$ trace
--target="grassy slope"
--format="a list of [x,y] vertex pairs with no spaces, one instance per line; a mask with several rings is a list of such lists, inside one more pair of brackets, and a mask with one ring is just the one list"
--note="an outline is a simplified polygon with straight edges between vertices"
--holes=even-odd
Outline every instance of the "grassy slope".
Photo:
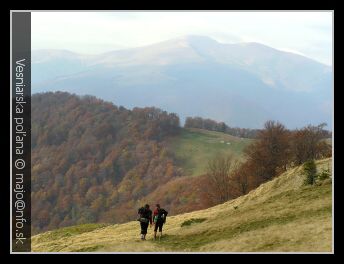
[[171,139],[168,145],[169,149],[173,152],[177,160],[183,169],[184,169],[185,175],[190,175],[194,176],[203,174],[206,170],[207,165],[209,160],[217,155],[227,155],[231,154],[240,159],[244,147],[251,143],[252,139],[243,139],[219,132],[203,130],[201,129],[183,129],[180,135]]
[[[134,221],[125,224],[107,225],[76,226],[48,232],[34,236],[32,240],[32,251],[124,251],[129,252],[160,251],[215,251],[238,252],[267,251],[288,251],[327,252],[332,251],[332,183],[326,179],[320,186],[303,186],[303,178],[300,166],[288,171],[277,178],[262,185],[248,194],[223,204],[207,209],[169,217],[164,232],[164,238],[160,241],[152,241],[152,230],[149,229],[148,240],[143,242],[139,240],[139,223]],[[317,161],[318,169],[331,167],[331,159]],[[183,225],[186,221],[189,225]]]

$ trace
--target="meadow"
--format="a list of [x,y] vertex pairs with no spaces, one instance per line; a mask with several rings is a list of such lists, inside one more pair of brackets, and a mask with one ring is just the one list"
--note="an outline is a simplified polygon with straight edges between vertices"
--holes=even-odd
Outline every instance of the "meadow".
[[193,128],[184,129],[184,127],[179,135],[171,138],[168,143],[168,148],[174,155],[178,164],[184,169],[184,175],[193,176],[204,174],[206,171],[208,161],[218,156],[224,156],[231,155],[237,159],[242,160],[244,159],[243,152],[244,148],[251,143],[254,139],[240,138],[219,132]]
[[[332,177],[311,186],[304,186],[304,177],[301,166],[289,170],[272,180],[261,185],[247,194],[231,201],[203,210],[168,217],[161,241],[154,241],[152,228],[148,230],[147,241],[141,241],[139,234],[139,222],[133,221],[123,224],[89,224],[69,227],[43,233],[32,237],[32,251],[39,252],[62,252],[66,251],[81,252],[90,251],[113,252],[332,252]],[[325,169],[332,169],[332,158],[316,161],[318,171]]]

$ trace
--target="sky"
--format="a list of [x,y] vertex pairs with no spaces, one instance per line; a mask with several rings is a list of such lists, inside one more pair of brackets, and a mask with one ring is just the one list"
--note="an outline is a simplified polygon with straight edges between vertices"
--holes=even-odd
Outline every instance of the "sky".
[[143,46],[187,35],[202,35],[211,37],[220,42],[224,43],[257,42],[274,48],[299,54],[313,59],[328,65],[332,65],[332,11],[317,12],[226,12],[222,11],[214,12],[133,12],[116,11],[112,12],[31,12],[31,27],[32,49],[63,49],[85,54],[97,54],[114,50]]

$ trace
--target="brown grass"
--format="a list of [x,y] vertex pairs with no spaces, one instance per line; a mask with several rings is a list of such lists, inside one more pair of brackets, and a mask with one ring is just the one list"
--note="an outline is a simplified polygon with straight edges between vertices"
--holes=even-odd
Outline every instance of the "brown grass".
[[[164,236],[160,242],[152,240],[152,228],[147,236],[148,241],[139,241],[139,223],[135,221],[123,224],[100,226],[92,230],[80,233],[69,232],[69,235],[65,236],[66,231],[57,230],[37,235],[32,238],[32,251],[92,251],[115,252],[161,252],[165,251],[184,252],[285,252],[332,252],[332,183],[328,180],[316,186],[303,186],[302,167],[297,167],[266,183],[246,195],[220,205],[204,210],[168,217],[164,232]],[[332,159],[317,161],[318,170],[331,167]],[[194,222],[189,225],[182,224],[189,220]],[[204,219],[198,222],[191,219]]]

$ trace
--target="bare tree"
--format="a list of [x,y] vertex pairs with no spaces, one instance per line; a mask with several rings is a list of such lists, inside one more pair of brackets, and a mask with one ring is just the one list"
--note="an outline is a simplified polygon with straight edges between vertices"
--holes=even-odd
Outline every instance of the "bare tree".
[[231,171],[235,166],[236,162],[233,158],[229,156],[230,157],[217,157],[209,161],[206,175],[207,177],[204,183],[204,187],[203,191],[205,191],[206,195],[212,204],[222,203],[229,200],[234,197],[233,190],[233,185]]
[[238,166],[236,166],[234,170],[231,173],[231,177],[233,184],[234,189],[235,187],[236,195],[239,196],[247,194],[251,185],[250,182],[250,177],[248,167],[245,163]]
[[281,123],[273,121],[266,121],[264,128],[259,134],[257,138],[257,141],[247,147],[245,151],[248,159],[247,161],[250,166],[251,174],[255,176],[255,180],[259,186],[260,182],[261,183],[271,179],[280,173],[286,170],[289,160],[290,153],[289,148],[289,143],[290,133]]
[[326,143],[324,136],[324,132],[323,128],[327,124],[321,124],[317,126],[312,126],[310,125],[301,129],[302,130],[296,130],[293,134],[291,142],[291,150],[293,154],[293,161],[295,165],[299,165],[311,159],[317,159],[331,156],[331,151],[332,149],[330,144]]

